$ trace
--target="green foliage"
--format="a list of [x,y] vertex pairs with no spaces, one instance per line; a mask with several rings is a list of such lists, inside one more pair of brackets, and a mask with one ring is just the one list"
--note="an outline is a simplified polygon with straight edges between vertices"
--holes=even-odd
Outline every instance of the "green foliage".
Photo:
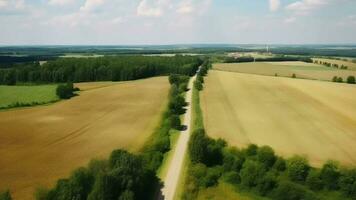
[[256,188],[259,194],[263,196],[265,196],[271,192],[277,185],[278,181],[276,175],[272,172],[267,172],[263,177],[258,180],[258,184]]
[[255,156],[257,154],[258,146],[254,144],[250,144],[245,151],[246,151],[246,155],[249,156]]
[[172,115],[170,118],[171,127],[175,129],[180,130],[181,128],[181,121],[179,116],[177,115]]
[[278,157],[274,164],[273,168],[274,166],[274,170],[275,169],[278,171],[285,171],[286,169],[286,162],[284,158],[280,157]]
[[298,156],[294,156],[288,160],[287,169],[288,176],[290,179],[291,180],[297,182],[304,182],[308,174],[310,167],[307,160],[305,158]]
[[348,76],[347,79],[347,83],[350,84],[356,84],[355,77],[353,76]]
[[229,183],[236,185],[236,184],[240,184],[241,182],[241,178],[238,172],[234,171],[228,171],[230,172],[226,172],[223,176],[223,178],[222,176],[223,180]]
[[235,148],[229,148],[223,152],[223,165],[224,169],[226,172],[231,171],[240,172],[241,169],[246,158],[244,157],[246,157],[244,153]]
[[207,152],[208,140],[205,134],[205,130],[203,129],[196,129],[192,134],[189,143],[189,154],[190,158],[193,163],[203,163],[206,158]]
[[250,160],[246,160],[248,161],[245,161],[242,168],[240,172],[241,182],[242,185],[248,188],[256,187],[259,182],[260,178],[263,177],[266,172],[266,170],[264,166],[260,163],[256,161]]
[[258,147],[257,153],[257,157],[259,162],[263,163],[267,168],[272,167],[276,160],[277,159],[274,152],[272,148],[268,146],[263,146],[259,148]]
[[296,74],[293,73],[292,76],[292,78],[296,78]]
[[11,191],[6,190],[8,191],[0,192],[0,200],[12,200],[12,198],[10,192]]
[[339,171],[337,163],[336,163],[332,161],[327,161],[323,166],[320,172],[320,176],[322,180],[324,185],[325,185],[326,189],[330,190],[334,190],[338,189],[338,180],[340,176],[340,171]]
[[339,186],[341,191],[347,196],[353,199],[356,199],[356,169],[344,169],[341,173],[341,175],[339,179]]
[[73,83],[68,83],[66,84],[62,84],[57,86],[56,93],[57,94],[59,98],[64,99],[68,99],[74,96],[73,90],[74,91]]
[[283,181],[279,183],[278,186],[273,193],[273,199],[280,200],[313,200],[317,199],[315,195],[313,193],[302,186],[299,185],[288,181]]
[[161,56],[152,57],[142,56],[106,56],[108,57],[86,58],[60,58],[55,60],[49,61],[41,66],[35,65],[32,63],[24,64],[20,67],[9,69],[0,69],[0,84],[5,84],[12,85],[18,82],[47,83],[68,82],[112,81],[121,81],[132,80],[156,76],[172,74],[182,74],[191,76],[195,73],[202,62],[199,58],[191,56],[159,57]]
[[320,173],[318,170],[310,170],[310,171],[306,179],[306,185],[312,190],[321,190],[323,187],[323,182],[321,178]]
[[199,91],[201,91],[203,89],[203,85],[202,82],[201,82],[197,80],[195,80],[194,83],[194,87]]
[[339,77],[335,76],[332,78],[332,82],[338,82],[338,78]]
[[338,77],[337,80],[337,82],[342,83],[343,81],[342,77]]

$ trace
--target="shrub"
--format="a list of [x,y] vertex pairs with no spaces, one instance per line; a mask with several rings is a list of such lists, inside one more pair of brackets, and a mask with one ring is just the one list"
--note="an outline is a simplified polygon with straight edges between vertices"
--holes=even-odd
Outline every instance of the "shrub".
[[286,163],[285,159],[281,158],[283,157],[278,157],[274,164],[274,166],[273,166],[276,170],[281,171],[285,171],[286,169]]
[[223,180],[225,180],[227,182],[235,185],[241,183],[241,178],[238,172],[234,171],[230,171],[226,173],[223,176]]
[[207,168],[207,172],[205,176],[202,180],[202,184],[201,186],[205,187],[209,187],[214,186],[218,184],[218,180],[221,176],[222,172],[222,169],[219,167],[216,167],[212,168]]
[[296,74],[293,73],[292,76],[292,78],[296,78]]
[[323,182],[323,183],[327,189],[332,190],[338,189],[338,181],[340,174],[337,163],[336,163],[332,161],[327,161],[323,166],[320,173],[321,179]]
[[343,81],[342,77],[338,77],[337,82],[342,83]]
[[295,156],[288,160],[287,170],[290,180],[295,181],[304,182],[308,174],[310,167],[307,160],[304,158],[299,156]]
[[74,96],[73,89],[74,91],[73,87],[73,83],[69,83],[65,84],[62,84],[57,86],[56,93],[59,98],[64,99],[68,99]]
[[272,148],[268,146],[263,146],[259,148],[258,147],[257,153],[257,157],[259,162],[263,163],[267,168],[272,167],[276,160],[276,157],[274,152]]
[[356,83],[355,78],[354,76],[348,76],[347,81],[348,84],[355,84]]
[[208,139],[206,138],[205,131],[204,129],[198,129],[194,131],[189,142],[189,152],[190,158],[193,163],[197,163],[202,162],[206,159],[207,151]]
[[338,77],[336,76],[334,76],[332,80],[334,82],[338,82]]
[[7,191],[1,192],[0,195],[0,200],[12,200],[12,198],[10,193],[7,189]]
[[312,190],[321,190],[323,187],[323,181],[321,180],[320,173],[318,170],[311,170],[308,175],[306,179],[306,183],[308,187]]
[[181,121],[179,116],[177,115],[172,115],[170,118],[171,127],[177,130],[180,130],[181,128]]
[[276,175],[271,172],[267,173],[258,181],[258,183],[257,188],[256,188],[260,195],[264,196],[271,192],[277,185],[277,180]]
[[246,151],[246,155],[249,156],[253,156],[257,154],[258,146],[254,144],[250,144],[247,148]]
[[203,86],[201,82],[197,80],[195,80],[194,85],[195,88],[200,91],[203,89]]
[[204,77],[199,75],[197,77],[197,81],[202,82],[200,83],[204,83]]
[[283,181],[279,183],[278,186],[273,193],[273,199],[278,200],[313,200],[317,199],[315,195],[310,191],[299,185],[288,181]]
[[248,161],[244,162],[243,166],[240,172],[241,182],[242,185],[248,188],[251,188],[257,186],[258,183],[260,178],[264,176],[265,170],[264,166],[258,162],[251,160],[246,160]]
[[226,142],[225,141],[221,139],[215,140],[208,138],[208,145],[206,151],[206,158],[203,162],[208,166],[221,165],[223,161],[223,155],[222,151],[225,146],[226,146]]
[[341,172],[341,175],[339,179],[339,185],[340,189],[345,195],[354,199],[356,199],[356,169],[346,169]]
[[245,161],[245,157],[244,153],[235,148],[231,148],[223,152],[223,167],[225,171],[232,171],[239,172],[241,169]]

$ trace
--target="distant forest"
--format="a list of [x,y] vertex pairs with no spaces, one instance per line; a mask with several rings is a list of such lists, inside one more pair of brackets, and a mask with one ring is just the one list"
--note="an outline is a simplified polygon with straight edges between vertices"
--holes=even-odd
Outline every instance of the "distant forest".
[[88,58],[60,58],[53,60],[41,65],[37,62],[21,64],[18,64],[13,67],[0,69],[0,84],[13,85],[20,83],[50,83],[73,82],[106,81],[124,81],[145,78],[154,76],[174,74],[193,75],[196,71],[203,61],[199,57],[189,56],[159,57],[143,56],[106,56],[108,57]]

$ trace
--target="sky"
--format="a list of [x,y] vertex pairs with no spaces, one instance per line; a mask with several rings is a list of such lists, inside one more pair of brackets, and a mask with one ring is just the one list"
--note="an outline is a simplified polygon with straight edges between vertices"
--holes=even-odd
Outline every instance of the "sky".
[[356,44],[356,0],[0,0],[0,45],[144,45],[167,44],[288,44]]

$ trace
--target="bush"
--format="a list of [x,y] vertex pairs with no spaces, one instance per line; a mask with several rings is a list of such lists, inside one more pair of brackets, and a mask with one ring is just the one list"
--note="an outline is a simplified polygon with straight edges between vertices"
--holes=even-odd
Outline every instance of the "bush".
[[339,185],[340,189],[345,195],[354,199],[356,199],[356,169],[346,169],[341,172],[341,175],[339,179]]
[[257,154],[258,146],[254,144],[250,144],[247,148],[246,151],[246,155],[249,156],[255,156]]
[[320,173],[321,179],[323,182],[323,183],[328,190],[333,190],[338,189],[338,181],[340,174],[337,163],[336,163],[332,161],[327,161],[323,166]]
[[338,77],[337,80],[337,82],[342,83],[343,81],[342,77]]
[[271,172],[265,174],[258,182],[257,188],[256,188],[260,195],[264,196],[271,192],[277,185],[277,180],[276,175]]
[[65,84],[62,84],[57,86],[56,92],[57,96],[61,99],[68,99],[74,96],[73,89],[74,91],[73,87],[73,83],[69,83]]
[[205,134],[205,130],[203,129],[196,129],[192,134],[191,138],[189,142],[189,152],[190,158],[193,163],[197,163],[202,162],[206,159],[207,154],[207,150],[208,140]]
[[237,185],[237,184],[241,183],[241,178],[238,172],[232,171],[230,171],[226,173],[223,176],[223,180],[231,184]]
[[210,187],[214,186],[218,184],[218,180],[221,176],[222,172],[222,169],[219,167],[215,167],[213,168],[207,168],[207,170],[206,174],[202,180],[201,186],[206,187]]
[[7,191],[3,192],[0,193],[0,200],[12,200],[12,198],[10,193],[7,189]]
[[274,164],[273,168],[274,168],[279,171],[285,171],[286,169],[286,162],[282,157],[278,157]]
[[261,177],[262,178],[265,173],[265,169],[263,165],[258,162],[252,160],[249,160],[245,161],[242,168],[240,172],[241,182],[242,185],[248,188],[256,187],[259,181]]
[[272,167],[276,160],[276,157],[274,152],[272,148],[268,146],[263,146],[259,148],[258,147],[257,153],[257,157],[259,162],[263,163],[267,168]]
[[332,82],[338,82],[338,77],[336,76],[334,76],[332,80]]
[[306,179],[306,183],[308,187],[312,190],[321,190],[323,187],[323,181],[321,180],[320,173],[318,170],[311,170],[308,175]]
[[194,85],[195,88],[200,91],[203,89],[203,86],[201,82],[197,80],[195,80]]
[[295,156],[288,160],[287,170],[288,174],[288,176],[290,179],[290,180],[298,182],[304,182],[308,174],[310,167],[307,160],[304,158],[299,156]]
[[355,84],[356,83],[355,78],[354,76],[348,76],[347,81],[348,84]]
[[180,130],[181,128],[181,121],[179,116],[177,115],[173,115],[170,117],[171,127],[177,130]]
[[299,185],[288,181],[283,181],[279,183],[278,186],[273,193],[273,199],[278,200],[313,200],[317,199],[315,195],[310,191]]
[[235,148],[231,148],[223,152],[223,167],[226,172],[231,171],[240,172],[241,169],[245,161],[245,157],[244,153]]
[[296,78],[296,74],[293,73],[292,76],[292,78]]

